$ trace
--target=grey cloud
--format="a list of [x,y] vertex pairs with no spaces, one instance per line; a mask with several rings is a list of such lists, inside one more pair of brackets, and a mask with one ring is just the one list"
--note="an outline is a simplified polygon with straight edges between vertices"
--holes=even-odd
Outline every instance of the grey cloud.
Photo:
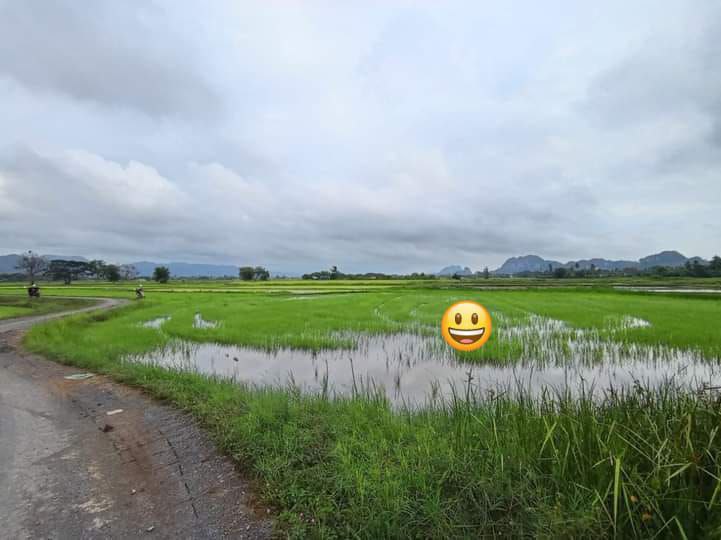
[[456,1],[442,4],[365,4],[216,2],[203,6],[181,2],[0,2],[0,114],[7,122],[0,134],[0,250],[22,248],[113,257],[262,263],[281,270],[309,270],[336,263],[344,270],[429,271],[450,263],[492,267],[508,256],[532,252],[556,259],[593,257],[633,258],[666,248],[709,257],[716,250],[721,190],[718,149],[721,75],[712,22],[721,12],[713,2],[615,2],[589,8],[580,4],[515,2],[507,6]]
[[124,2],[121,10],[115,2],[104,0],[90,2],[26,0],[21,2],[7,1],[0,4],[0,73],[12,78],[31,89],[42,92],[57,92],[73,98],[111,107],[125,107],[153,116],[216,114],[220,106],[219,98],[190,58],[190,47],[165,26],[167,19],[161,8],[146,2]]

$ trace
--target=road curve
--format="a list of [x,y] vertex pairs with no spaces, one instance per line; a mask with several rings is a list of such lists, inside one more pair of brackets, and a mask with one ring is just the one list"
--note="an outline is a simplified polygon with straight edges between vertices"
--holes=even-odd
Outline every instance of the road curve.
[[[141,392],[97,375],[81,381],[64,378],[79,371],[24,352],[19,345],[23,332],[33,324],[74,313],[113,308],[126,302],[101,298],[96,306],[68,312],[0,322],[0,521],[3,538],[101,539],[105,538],[270,538],[273,526],[267,512],[253,505],[248,484],[228,459],[221,456],[209,438],[188,415],[149,398]],[[121,413],[107,414],[122,408]]]
[[13,319],[0,320],[0,334],[18,330],[26,330],[32,325],[51,320],[92,311],[116,308],[128,303],[127,299],[84,297],[68,297],[86,300],[94,300],[97,302],[90,306],[82,308],[37,316],[33,316]]

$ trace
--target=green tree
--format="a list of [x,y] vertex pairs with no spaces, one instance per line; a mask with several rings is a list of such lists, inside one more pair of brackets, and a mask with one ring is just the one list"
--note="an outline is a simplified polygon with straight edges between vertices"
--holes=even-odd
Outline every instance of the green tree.
[[708,275],[707,269],[705,265],[700,263],[698,260],[694,260],[692,264],[687,267],[691,276],[698,277],[707,277]]
[[154,269],[152,279],[160,283],[167,283],[170,278],[170,271],[168,267],[164,266],[159,266]]
[[30,250],[22,256],[17,264],[16,269],[23,271],[27,276],[30,283],[34,282],[36,278],[40,276],[47,268],[48,264],[46,259]]
[[483,271],[483,278],[485,279],[489,279],[490,277],[490,273],[488,267],[486,266]]
[[105,271],[106,263],[102,260],[91,260],[88,264],[89,273],[91,277],[100,278],[105,278]]
[[120,275],[123,280],[134,280],[137,276],[137,269],[132,265],[128,264],[124,264],[119,267]]
[[554,270],[553,275],[556,278],[562,279],[567,277],[568,273],[567,269],[562,267],[559,267]]
[[53,280],[61,280],[67,285],[82,276],[88,276],[92,273],[88,263],[83,261],[77,261],[56,259],[51,261],[46,272]]
[[121,278],[120,268],[116,265],[112,264],[108,264],[103,269],[103,277],[111,282],[118,282]]
[[330,270],[330,279],[337,279],[342,276],[336,265],[333,265]]
[[239,275],[240,279],[245,281],[249,281],[253,280],[255,273],[254,268],[249,266],[244,266],[239,268]]
[[263,267],[262,266],[258,266],[253,269],[254,270],[254,274],[253,278],[257,280],[265,281],[269,279],[270,275],[269,271]]

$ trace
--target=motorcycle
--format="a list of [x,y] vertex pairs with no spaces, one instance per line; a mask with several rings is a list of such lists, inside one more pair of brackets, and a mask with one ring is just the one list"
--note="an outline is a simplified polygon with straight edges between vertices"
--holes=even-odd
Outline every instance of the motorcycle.
[[32,286],[28,287],[28,296],[31,298],[40,298],[40,288],[37,286]]

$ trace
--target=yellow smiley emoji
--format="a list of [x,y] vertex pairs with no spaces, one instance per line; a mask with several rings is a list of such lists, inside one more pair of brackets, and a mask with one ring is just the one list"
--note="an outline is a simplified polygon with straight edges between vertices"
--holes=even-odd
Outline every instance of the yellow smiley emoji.
[[481,305],[472,301],[461,301],[450,306],[445,312],[441,320],[442,336],[449,345],[459,351],[473,351],[484,345],[491,335],[492,323],[489,312]]

